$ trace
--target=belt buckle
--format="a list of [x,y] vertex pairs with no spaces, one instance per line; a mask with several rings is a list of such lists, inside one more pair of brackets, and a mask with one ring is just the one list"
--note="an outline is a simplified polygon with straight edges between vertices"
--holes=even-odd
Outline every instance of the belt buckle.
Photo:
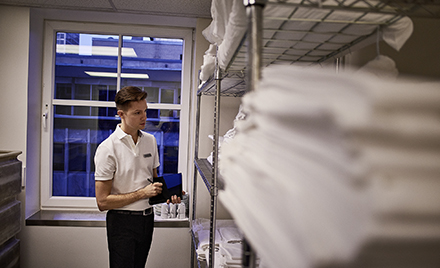
[[147,216],[151,214],[152,210],[151,208],[144,210],[142,215],[145,216]]

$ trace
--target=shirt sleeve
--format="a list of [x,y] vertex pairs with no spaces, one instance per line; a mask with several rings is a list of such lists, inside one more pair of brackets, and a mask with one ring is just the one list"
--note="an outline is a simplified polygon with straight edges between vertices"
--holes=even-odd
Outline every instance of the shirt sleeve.
[[116,169],[116,164],[115,157],[111,151],[108,147],[102,144],[100,144],[97,149],[95,155],[94,159],[95,165],[95,180],[102,181],[111,180],[115,177],[114,176]]
[[155,156],[154,159],[154,163],[153,168],[156,168],[160,166],[159,156],[158,151],[157,140],[154,138],[153,137],[154,141],[154,145],[155,143],[154,149],[154,153],[155,151],[154,156]]

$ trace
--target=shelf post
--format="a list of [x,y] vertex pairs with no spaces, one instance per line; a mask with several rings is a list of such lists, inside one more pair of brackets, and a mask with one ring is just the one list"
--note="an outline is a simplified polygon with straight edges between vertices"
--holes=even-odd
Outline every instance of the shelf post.
[[[216,219],[217,210],[218,182],[218,158],[219,150],[218,146],[219,142],[219,135],[220,113],[220,103],[221,81],[221,71],[218,62],[217,57],[215,63],[215,71],[216,89],[214,111],[214,123],[213,156],[212,174],[211,193],[210,224],[210,238],[209,261],[209,267],[214,267],[215,251],[215,241]],[[218,51],[218,45],[217,48]]]
[[262,57],[262,38],[263,32],[262,30],[263,12],[264,7],[268,0],[244,0],[244,4],[246,8],[247,20],[248,20],[247,41],[248,50],[247,51],[246,84],[247,92],[255,90],[257,84],[261,77]]
[[257,267],[256,260],[256,255],[252,248],[246,239],[243,240],[243,244],[242,263],[242,267],[245,268],[252,268]]
[[[262,25],[263,21],[263,10],[268,0],[244,0],[243,2],[246,8],[247,20],[248,20],[247,41],[248,48],[247,53],[246,82],[246,91],[249,92],[254,91],[261,78],[262,56],[262,49],[263,29]],[[243,259],[243,267],[250,268],[256,267],[256,253],[246,240],[244,242],[243,254],[245,255]]]
[[[191,198],[192,196],[192,207],[190,223],[191,228],[191,232],[193,232],[193,221],[194,221],[196,217],[197,189],[197,175],[198,173],[196,168],[195,161],[194,162],[194,172],[192,193]],[[195,159],[193,160],[198,160],[199,158],[199,142],[200,120],[200,114],[201,98],[201,94],[198,94],[197,97],[196,123],[195,138]],[[192,245],[191,250],[191,267],[195,266],[196,260],[196,254],[195,249],[196,245],[194,239],[191,240]]]

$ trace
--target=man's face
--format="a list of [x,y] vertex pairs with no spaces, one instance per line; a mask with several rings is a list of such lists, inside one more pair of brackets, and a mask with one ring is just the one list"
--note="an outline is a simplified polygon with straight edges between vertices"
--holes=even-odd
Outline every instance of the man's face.
[[130,103],[129,108],[125,111],[118,110],[118,114],[121,118],[124,126],[126,128],[125,131],[129,132],[133,132],[135,131],[144,129],[145,127],[147,117],[146,115],[147,105],[146,100],[142,100],[138,101],[134,101]]

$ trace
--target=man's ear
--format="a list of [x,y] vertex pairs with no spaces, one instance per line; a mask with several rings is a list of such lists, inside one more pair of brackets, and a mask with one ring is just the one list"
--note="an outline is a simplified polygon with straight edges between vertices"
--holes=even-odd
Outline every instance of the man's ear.
[[123,110],[117,110],[117,115],[121,118],[122,118],[124,114]]

